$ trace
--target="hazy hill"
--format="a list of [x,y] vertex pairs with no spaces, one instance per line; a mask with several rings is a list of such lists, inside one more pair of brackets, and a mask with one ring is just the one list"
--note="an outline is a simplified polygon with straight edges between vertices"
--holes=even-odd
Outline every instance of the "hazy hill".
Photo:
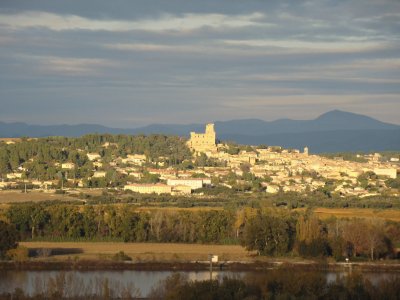
[[222,140],[238,141],[243,144],[251,144],[251,145],[263,143],[269,145],[278,145],[287,148],[293,148],[302,150],[307,145],[312,153],[329,152],[360,151],[368,152],[373,151],[377,151],[400,150],[400,129],[396,129],[378,130],[372,129],[370,130],[347,130],[321,131],[294,133],[287,133],[260,135],[253,136],[249,135],[221,135]]
[[[281,145],[285,147],[296,148],[310,147],[311,152],[361,151],[400,150],[400,126],[382,122],[367,116],[336,110],[334,110],[323,114],[314,120],[301,120],[281,119],[269,122],[257,119],[249,119],[214,122],[219,140],[229,140],[244,144],[256,144]],[[55,135],[60,136],[78,136],[90,133],[133,134],[144,133],[142,134],[158,133],[188,136],[190,131],[204,132],[204,124],[190,124],[186,125],[168,124],[153,124],[148,126],[132,129],[110,128],[104,126],[90,124],[45,126],[41,125],[30,125],[23,123],[0,123],[0,137],[18,137],[22,136],[39,137]]]
[[[247,119],[227,121],[219,121],[215,122],[215,127],[218,135],[260,135],[286,133],[313,132],[318,131],[353,130],[365,130],[400,129],[400,126],[382,122],[367,116],[337,110],[333,110],[324,114],[313,120],[301,120],[281,119],[274,121],[265,121],[257,119]],[[153,133],[157,133],[161,132],[175,134],[188,135],[188,132],[193,130],[195,131],[204,130],[204,124],[178,125],[161,125],[151,125],[144,127],[135,129],[134,132]]]
[[19,122],[17,123],[8,123],[0,122],[0,137],[20,137],[25,136],[34,137],[57,136],[79,136],[91,133],[110,133],[114,134],[121,133],[125,133],[127,134],[133,131],[130,129],[125,129],[109,128],[101,125],[89,124],[67,125],[31,125],[24,123]]

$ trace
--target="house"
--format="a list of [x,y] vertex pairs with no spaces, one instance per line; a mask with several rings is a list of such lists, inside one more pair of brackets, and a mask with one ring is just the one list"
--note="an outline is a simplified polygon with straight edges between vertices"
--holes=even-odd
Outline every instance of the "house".
[[394,179],[397,177],[397,169],[395,168],[374,168],[373,172],[377,175],[383,176],[387,176]]
[[62,169],[73,169],[75,168],[75,164],[70,162],[66,162],[68,163],[62,163],[61,166]]
[[211,185],[211,179],[209,178],[177,178],[173,179],[168,179],[167,181],[167,185],[172,186],[179,186],[181,185],[188,186],[193,190],[201,188],[206,185]]
[[23,175],[23,173],[10,173],[6,175],[7,179],[21,179]]
[[99,159],[101,158],[100,154],[96,153],[87,153],[87,156],[90,161],[94,161]]
[[267,193],[274,194],[279,192],[279,186],[271,185],[267,185],[266,192]]
[[124,190],[128,190],[139,193],[149,194],[153,193],[158,194],[171,194],[172,190],[172,187],[168,185],[162,184],[130,184],[124,186]]
[[192,190],[190,186],[182,185],[175,185],[177,186],[173,186],[172,191],[173,194],[180,194],[187,195],[191,194]]
[[104,171],[95,171],[93,176],[91,177],[96,178],[104,178],[106,176],[106,172]]
[[129,154],[128,153],[127,158],[121,159],[122,163],[130,163],[142,166],[146,161],[146,155],[138,154]]
[[93,166],[97,168],[102,168],[103,167],[103,163],[99,162],[95,161],[97,162],[93,162]]

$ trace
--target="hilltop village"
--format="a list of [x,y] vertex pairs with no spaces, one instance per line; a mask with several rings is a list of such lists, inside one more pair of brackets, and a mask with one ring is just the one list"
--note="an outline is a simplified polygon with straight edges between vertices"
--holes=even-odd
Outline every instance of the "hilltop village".
[[[243,192],[273,194],[289,192],[305,193],[320,190],[342,196],[354,196],[363,197],[386,194],[395,197],[399,192],[399,181],[398,174],[400,169],[399,156],[385,157],[378,154],[357,155],[348,161],[343,156],[329,157],[311,154],[307,146],[301,151],[297,149],[284,149],[278,146],[245,146],[218,142],[214,124],[207,124],[204,133],[191,132],[189,140],[185,141],[181,138],[174,142],[182,143],[183,150],[175,149],[173,144],[168,145],[170,156],[150,155],[148,150],[134,151],[133,147],[121,149],[119,143],[105,142],[94,151],[88,147],[78,148],[62,156],[53,155],[51,163],[40,158],[40,150],[29,157],[13,157],[13,147],[22,141],[10,139],[0,141],[0,189],[32,188],[47,191],[110,187],[131,192],[151,194],[192,195],[202,196],[198,192],[205,188],[223,187]],[[174,151],[187,151],[178,163]],[[34,138],[24,143],[35,142]],[[40,166],[43,172],[38,172]]]

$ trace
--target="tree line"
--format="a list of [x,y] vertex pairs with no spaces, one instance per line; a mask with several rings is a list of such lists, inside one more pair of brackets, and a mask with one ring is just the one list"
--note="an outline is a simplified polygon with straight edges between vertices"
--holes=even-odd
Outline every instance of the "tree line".
[[108,205],[35,204],[12,204],[1,214],[19,233],[22,240],[53,240],[57,241],[68,240],[74,241],[83,240],[118,240],[128,242],[162,242],[214,244],[241,244],[249,250],[255,251],[260,255],[278,256],[299,255],[305,257],[333,257],[337,260],[342,260],[346,257],[377,259],[395,257],[395,248],[400,245],[400,223],[384,221],[380,219],[340,219],[332,218],[325,220],[320,219],[310,211],[302,213],[280,209],[261,209],[247,207],[236,209],[165,210],[145,208],[140,209],[128,204]]

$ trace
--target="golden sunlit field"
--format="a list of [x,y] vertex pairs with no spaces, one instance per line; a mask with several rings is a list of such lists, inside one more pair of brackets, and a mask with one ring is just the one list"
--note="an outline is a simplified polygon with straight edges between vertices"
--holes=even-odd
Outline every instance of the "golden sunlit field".
[[315,214],[322,219],[325,219],[334,216],[340,218],[355,218],[353,217],[362,218],[379,218],[393,221],[400,222],[400,210],[384,209],[355,208],[317,208],[313,210]]
[[170,212],[181,211],[213,211],[217,210],[219,211],[225,209],[222,207],[152,207],[145,206],[141,207],[138,207],[137,210],[144,211],[150,211],[161,210]]
[[72,197],[68,195],[59,194],[55,194],[54,191],[49,192],[35,191],[30,191],[27,193],[25,193],[20,190],[8,190],[4,191],[0,191],[0,203],[7,203],[30,202],[36,202],[52,200],[61,200],[66,201],[77,200],[77,198]]
[[20,242],[20,245],[32,249],[42,248],[53,249],[51,259],[66,259],[74,257],[78,257],[81,259],[105,259],[110,258],[119,251],[122,251],[129,256],[135,261],[207,261],[209,253],[211,253],[219,256],[220,261],[234,260],[239,261],[250,261],[252,254],[248,252],[242,247],[238,245],[210,245],[188,244],[160,243],[129,243],[97,242]]

